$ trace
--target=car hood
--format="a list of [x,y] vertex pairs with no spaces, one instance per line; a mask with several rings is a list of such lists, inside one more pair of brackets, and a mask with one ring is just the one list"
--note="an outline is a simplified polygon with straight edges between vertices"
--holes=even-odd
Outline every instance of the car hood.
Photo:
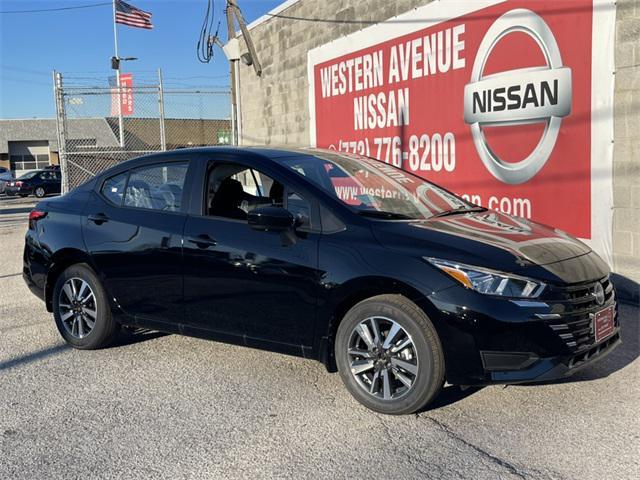
[[562,231],[521,218],[487,210],[418,221],[402,222],[378,221],[373,226],[374,235],[386,247],[412,254],[443,259],[513,273],[528,275],[553,281],[576,282],[604,276],[609,269],[587,245]]

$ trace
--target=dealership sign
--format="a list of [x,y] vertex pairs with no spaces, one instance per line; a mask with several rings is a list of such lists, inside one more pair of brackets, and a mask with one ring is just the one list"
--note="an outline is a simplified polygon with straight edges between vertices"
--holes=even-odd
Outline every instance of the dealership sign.
[[[111,116],[117,116],[121,114],[124,116],[131,116],[134,112],[133,87],[133,75],[130,73],[120,73],[120,88],[118,89],[117,81],[117,77],[110,77],[109,81],[111,89]],[[120,89],[120,94],[117,93]]]
[[442,185],[477,204],[548,224],[588,241],[606,260],[611,260],[613,45],[615,6],[612,0],[539,1],[485,0],[466,2],[439,0],[309,51],[308,58],[311,145],[375,157]]

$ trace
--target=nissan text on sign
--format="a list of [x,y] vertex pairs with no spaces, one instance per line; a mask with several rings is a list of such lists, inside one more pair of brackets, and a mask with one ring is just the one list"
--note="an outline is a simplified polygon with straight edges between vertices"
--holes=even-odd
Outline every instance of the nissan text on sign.
[[311,145],[375,157],[444,186],[476,204],[547,224],[587,241],[611,265],[613,96],[613,57],[615,9],[612,1],[575,0],[571,1],[480,1],[470,2],[434,2],[309,51],[308,58]]

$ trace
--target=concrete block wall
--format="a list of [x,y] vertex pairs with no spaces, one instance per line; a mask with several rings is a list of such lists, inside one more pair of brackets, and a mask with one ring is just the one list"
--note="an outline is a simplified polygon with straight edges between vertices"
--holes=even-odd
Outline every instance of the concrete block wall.
[[[279,13],[283,16],[320,19],[325,21],[310,22],[274,17],[252,28],[251,33],[263,66],[263,73],[260,78],[255,75],[252,67],[240,64],[240,85],[242,128],[241,144],[306,145],[309,141],[308,87],[307,74],[307,51],[335,39],[430,2],[430,0],[335,0],[328,1],[300,0]],[[615,59],[616,77],[614,116],[614,222],[613,227],[614,270],[630,280],[631,290],[637,289],[640,279],[640,0],[617,0]]]
[[617,5],[615,55],[616,74],[614,104],[614,168],[613,179],[614,201],[613,244],[614,258],[614,271],[636,282],[640,284],[640,0],[618,0]]
[[312,22],[275,17],[250,29],[263,69],[262,77],[257,77],[252,67],[240,64],[240,85],[242,132],[241,143],[247,145],[257,144],[278,145],[309,145],[308,83],[307,76],[307,52],[316,47],[429,2],[432,0],[301,0],[279,13],[284,16],[325,20]]

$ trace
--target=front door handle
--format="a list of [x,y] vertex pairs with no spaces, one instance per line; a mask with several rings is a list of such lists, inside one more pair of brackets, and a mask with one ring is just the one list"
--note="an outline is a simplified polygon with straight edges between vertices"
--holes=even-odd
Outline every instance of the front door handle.
[[196,237],[192,237],[188,239],[189,242],[194,244],[198,246],[198,248],[205,249],[210,247],[214,247],[217,245],[217,241],[212,238],[206,234],[201,234]]
[[97,213],[99,214],[91,214],[87,216],[88,220],[96,224],[96,225],[100,225],[103,223],[108,222],[109,219],[108,216],[102,213]]

